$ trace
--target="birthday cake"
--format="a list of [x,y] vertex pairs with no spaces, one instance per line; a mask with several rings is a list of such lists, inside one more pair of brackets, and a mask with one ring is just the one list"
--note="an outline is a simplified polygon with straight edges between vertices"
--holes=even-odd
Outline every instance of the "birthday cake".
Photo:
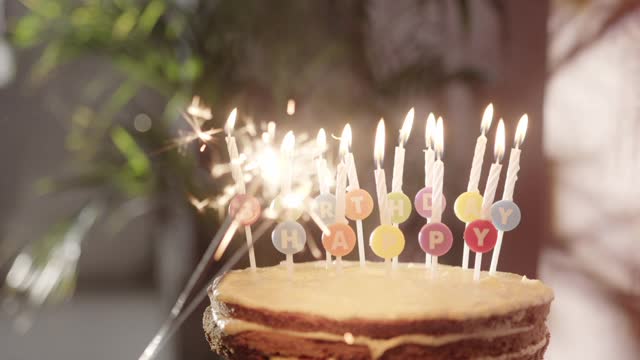
[[392,270],[384,263],[367,262],[363,269],[357,262],[343,262],[343,266],[327,269],[324,262],[296,263],[292,271],[283,265],[263,268],[231,271],[216,280],[209,289],[211,305],[205,312],[203,322],[206,337],[213,350],[227,359],[449,359],[518,360],[542,359],[549,340],[549,333],[545,322],[553,296],[552,290],[539,281],[509,273],[497,272],[494,276],[483,271],[479,281],[473,281],[473,272],[459,267],[439,265],[436,277],[422,264],[401,263]]

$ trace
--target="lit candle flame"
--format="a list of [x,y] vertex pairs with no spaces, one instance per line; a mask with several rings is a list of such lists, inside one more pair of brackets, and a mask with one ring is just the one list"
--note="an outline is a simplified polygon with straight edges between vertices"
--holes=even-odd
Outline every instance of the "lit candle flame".
[[415,112],[414,108],[411,108],[407,114],[405,118],[402,126],[400,130],[399,142],[399,146],[401,147],[405,145],[409,137],[412,127],[413,122],[414,120]]
[[518,148],[521,146],[525,138],[528,125],[528,116],[529,115],[525,114],[520,118],[517,128],[514,141],[515,143],[515,147]]
[[343,129],[340,140],[339,153],[341,157],[345,156],[349,151],[352,141],[352,133],[351,128],[349,124],[346,124],[344,128]]
[[378,123],[375,137],[374,152],[374,158],[377,168],[380,169],[382,165],[382,162],[384,158],[385,138],[385,128],[384,119],[380,119],[379,123]]
[[318,154],[321,155],[327,150],[327,146],[326,133],[325,131],[322,127],[318,132],[316,139],[316,143]]
[[483,114],[481,125],[481,131],[482,135],[485,135],[489,129],[491,125],[494,113],[494,108],[492,103],[490,103],[486,108]]
[[438,160],[439,159],[441,159],[443,155],[444,147],[444,132],[443,121],[442,117],[438,117],[436,125],[436,130],[434,138],[435,144],[435,148]]
[[434,146],[434,140],[436,128],[436,119],[434,114],[433,113],[429,113],[426,124],[425,131],[425,140],[426,146],[429,150],[430,149]]
[[504,155],[505,149],[505,127],[503,119],[500,119],[497,128],[495,141],[494,148],[494,154],[496,161],[496,163],[500,163]]
[[291,99],[289,99],[287,103],[286,112],[289,115],[294,115],[296,110],[296,105],[295,100]]
[[225,125],[224,128],[226,135],[230,137],[234,129],[237,117],[237,108],[234,108],[229,115]]
[[293,153],[295,146],[295,136],[293,132],[294,131],[289,131],[285,136],[281,145],[280,151],[284,154],[290,155]]

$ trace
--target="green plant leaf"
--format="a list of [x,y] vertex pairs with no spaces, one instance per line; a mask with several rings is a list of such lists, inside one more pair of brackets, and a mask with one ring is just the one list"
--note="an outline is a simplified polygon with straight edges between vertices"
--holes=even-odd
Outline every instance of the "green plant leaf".
[[138,23],[138,27],[143,34],[149,34],[153,28],[156,24],[159,18],[165,13],[166,9],[166,5],[163,0],[152,0],[146,7],[143,11],[139,19]]
[[150,164],[149,160],[142,150],[137,144],[135,140],[128,131],[118,125],[112,130],[111,135],[112,140],[116,147],[125,158],[126,158],[128,166],[134,176],[142,177],[150,172]]

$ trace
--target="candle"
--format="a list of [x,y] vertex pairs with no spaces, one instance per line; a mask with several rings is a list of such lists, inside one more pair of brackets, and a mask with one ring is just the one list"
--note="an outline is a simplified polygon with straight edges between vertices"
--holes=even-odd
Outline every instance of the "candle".
[[[226,135],[225,139],[227,144],[228,151],[230,159],[232,178],[234,179],[238,195],[245,195],[246,191],[242,169],[240,163],[237,145],[235,137],[233,136],[233,132],[237,116],[237,108],[234,108],[228,118],[224,128]],[[248,250],[250,266],[253,271],[257,268],[252,236],[251,226],[247,223],[244,227],[246,240],[249,250]],[[247,206],[250,203],[246,202]]]
[[[486,133],[490,127],[492,122],[494,109],[491,102],[484,111],[481,123],[481,134],[477,139],[467,188],[467,192],[478,192],[478,187],[482,169],[483,161],[486,149],[487,140]],[[469,248],[465,241],[463,252],[462,267],[466,270],[469,266]],[[468,221],[465,225],[469,225]]]
[[[502,168],[501,161],[504,154],[505,144],[505,134],[504,121],[500,119],[497,130],[494,149],[495,161],[491,166],[484,192],[482,204],[481,220],[471,223],[467,230],[465,230],[465,237],[468,232],[473,233],[469,240],[474,244],[476,252],[474,267],[474,280],[479,280],[482,260],[482,253],[490,250],[495,244],[495,238],[494,236],[495,228],[491,222],[487,221],[490,217],[490,212],[494,199]],[[475,223],[478,227],[470,226]]]
[[400,130],[399,140],[399,144],[395,147],[394,164],[392,176],[392,192],[402,192],[405,151],[404,146],[406,143],[410,134],[415,114],[414,108],[411,108],[407,114]]
[[[520,160],[521,152],[520,147],[525,139],[528,122],[528,118],[527,114],[524,114],[519,121],[516,132],[514,142],[514,147],[511,149],[504,190],[502,200],[513,201],[513,196],[518,173],[520,168]],[[497,268],[502,242],[504,231],[499,231],[497,241],[492,256],[490,271],[490,275],[495,275]],[[504,219],[506,223],[510,220]],[[513,228],[518,224],[514,223]]]
[[[302,250],[306,241],[306,234],[303,227],[293,220],[288,220],[279,224],[274,231],[273,238],[274,244],[280,243],[283,247],[278,249],[286,255],[286,262],[290,272],[293,268],[293,254]],[[288,206],[287,201],[288,197],[291,193],[292,188],[293,170],[293,163],[295,144],[295,134],[290,130],[285,136],[282,142],[280,150],[282,169],[283,174],[282,178],[281,199],[284,206]],[[290,246],[285,246],[285,244],[290,244]]]
[[344,128],[340,140],[339,153],[340,161],[336,169],[336,190],[335,196],[336,198],[335,223],[346,223],[345,213],[346,205],[345,201],[347,178],[347,168],[345,162],[345,157],[349,150],[348,149],[351,141],[350,128],[348,124]]
[[[345,157],[344,157],[348,175],[349,187],[349,191],[346,196],[345,203],[346,217],[356,222],[359,263],[361,267],[366,267],[366,262],[364,244],[364,233],[362,220],[369,216],[373,209],[373,202],[371,196],[365,191],[360,188],[356,167],[353,155],[347,145]],[[352,142],[352,133],[350,125],[346,124],[342,137],[350,146]]]
[[[321,218],[326,224],[330,224],[335,217],[335,197],[329,194],[328,177],[327,179],[328,173],[327,164],[324,155],[327,149],[326,135],[325,130],[321,128],[318,133],[316,139],[316,147],[317,155],[315,160],[316,170],[320,194],[314,201]],[[327,250],[325,252],[327,269],[330,265],[331,261],[331,253]]]
[[384,157],[385,137],[385,128],[384,121],[382,118],[378,124],[375,137],[374,152],[374,159],[376,167],[374,172],[376,187],[376,192],[381,226],[390,224],[387,212],[387,189],[384,169],[382,167],[382,162]]
[[[434,137],[436,129],[436,121],[435,117],[433,113],[429,113],[426,124],[425,129],[425,142],[426,148],[424,152],[425,156],[425,180],[424,178],[425,189],[431,188],[433,183],[433,179],[432,175],[435,158],[435,152],[433,148],[434,144]],[[432,262],[432,257],[429,253],[425,253],[425,266],[429,267]],[[416,206],[416,210],[422,207]],[[427,217],[427,224],[430,220]]]
[[[431,223],[440,223],[443,209],[442,205],[443,193],[444,165],[442,159],[444,148],[444,136],[443,121],[440,116],[437,121],[435,134],[436,160],[433,166],[432,202],[432,214]],[[433,275],[437,274],[438,256],[432,256],[431,270]]]
[[[403,211],[407,208],[405,206],[407,202],[410,206],[410,200],[406,201],[405,197],[401,195],[402,191],[405,154],[404,146],[406,143],[410,134],[415,114],[414,108],[411,108],[406,115],[400,130],[398,146],[395,147],[393,172],[392,173],[392,193],[401,193],[393,196],[396,200],[387,199],[387,206],[393,206],[394,211],[399,211],[403,213],[398,215],[402,218],[407,217],[410,213],[410,208],[409,211]],[[398,261],[398,257],[393,257],[393,264],[397,265]],[[394,221],[393,220],[394,226],[398,227],[398,222]]]

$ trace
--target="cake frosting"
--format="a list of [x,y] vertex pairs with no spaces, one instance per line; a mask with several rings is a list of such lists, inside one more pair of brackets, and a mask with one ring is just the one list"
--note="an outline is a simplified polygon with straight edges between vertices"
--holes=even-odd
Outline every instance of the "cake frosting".
[[[343,262],[343,268],[325,269],[325,262],[297,263],[292,273],[284,266],[232,271],[217,281],[210,290],[211,307],[205,315],[207,337],[215,350],[233,358],[296,358],[302,354],[306,358],[324,358],[327,352],[335,351],[334,358],[390,359],[407,358],[426,350],[419,358],[446,358],[455,354],[459,358],[494,360],[540,359],[548,342],[548,333],[544,321],[554,293],[540,281],[509,273],[483,274],[477,283],[472,278],[474,272],[440,264],[436,278],[421,264],[401,263],[392,271],[383,263],[369,263],[362,269],[357,262]],[[232,356],[234,346],[242,349],[244,356]],[[300,342],[295,350],[278,349]],[[273,341],[272,348],[266,349],[265,344]],[[305,347],[310,348],[309,353],[299,352]]]
[[341,272],[336,269],[326,270],[324,262],[297,263],[293,273],[289,273],[285,266],[240,270],[229,273],[214,291],[214,297],[220,301],[273,310],[311,314],[338,320],[350,318],[372,318],[384,320],[412,319],[418,317],[426,319],[432,318],[467,319],[507,313],[520,309],[549,302],[553,296],[552,290],[539,281],[508,273],[497,273],[494,277],[485,272],[477,283],[472,280],[472,272],[458,267],[439,265],[437,277],[432,278],[430,271],[421,264],[401,263],[391,272],[384,263],[368,263],[364,269],[355,262],[345,262]]

